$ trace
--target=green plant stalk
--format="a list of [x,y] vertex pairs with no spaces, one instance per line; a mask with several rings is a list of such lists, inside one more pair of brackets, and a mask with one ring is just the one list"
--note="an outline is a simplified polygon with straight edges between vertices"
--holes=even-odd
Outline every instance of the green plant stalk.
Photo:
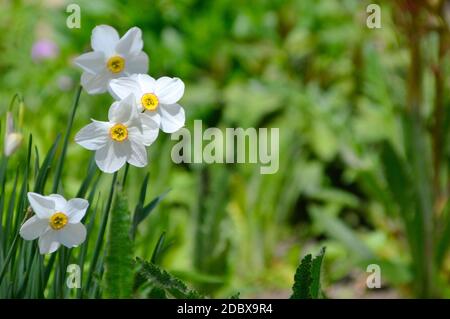
[[407,120],[413,133],[407,135],[410,139],[410,145],[412,146],[411,159],[413,168],[417,175],[415,176],[420,206],[417,211],[418,217],[421,222],[418,222],[421,226],[419,230],[422,237],[420,260],[416,260],[416,270],[419,277],[419,283],[418,292],[421,297],[428,298],[433,295],[434,285],[433,231],[433,213],[431,207],[431,194],[427,191],[428,183],[425,170],[426,166],[426,150],[424,149],[423,136],[425,132],[420,107],[423,95],[422,87],[423,73],[423,58],[421,50],[421,35],[420,27],[421,19],[412,19],[409,37],[410,43],[410,66],[408,82],[407,101]]
[[2,268],[0,272],[0,284],[1,284],[3,279],[6,272],[7,267],[9,263],[10,262],[16,247],[18,238],[18,234],[17,234],[14,239],[11,247],[6,258]]
[[83,86],[79,85],[75,97],[68,123],[67,122],[67,127],[64,138],[63,146],[56,169],[54,177],[53,184],[52,193],[56,193],[61,179],[61,176],[66,154],[67,152],[68,143],[73,124],[74,119],[78,106]]
[[103,245],[105,230],[106,232],[106,226],[108,222],[110,212],[114,195],[118,173],[117,175],[117,171],[113,176],[111,186],[107,200],[106,205],[103,211],[102,219],[100,227],[95,245],[93,256],[91,260],[90,268],[88,274],[86,283],[83,287],[83,292],[82,296],[88,293],[88,289],[91,287],[91,283],[93,279],[94,273],[96,271],[98,264],[100,264],[99,260],[101,256],[100,255],[100,251]]
[[437,29],[438,43],[437,63],[434,69],[435,85],[435,94],[432,131],[433,155],[433,165],[434,171],[433,180],[434,192],[435,196],[434,203],[435,217],[441,215],[447,199],[447,194],[443,192],[441,176],[442,170],[443,152],[446,139],[444,132],[445,106],[445,97],[444,93],[446,84],[444,73],[444,63],[448,42],[447,42],[449,31],[445,18],[444,1],[439,1],[435,11],[435,14],[439,21],[440,25]]
[[130,298],[132,294],[133,280],[133,269],[132,265],[133,255],[133,243],[131,239],[129,231],[131,226],[131,221],[127,198],[121,189],[117,192],[113,209],[111,212],[111,218],[109,227],[108,240],[105,263],[105,288],[104,293],[107,298]]

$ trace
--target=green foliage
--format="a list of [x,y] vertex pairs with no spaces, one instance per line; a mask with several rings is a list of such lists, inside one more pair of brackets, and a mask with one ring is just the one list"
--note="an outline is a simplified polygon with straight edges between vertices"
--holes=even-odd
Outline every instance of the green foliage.
[[[306,1],[302,0],[241,2],[229,0],[205,1],[129,1],[125,7],[122,0],[77,1],[83,9],[83,28],[67,30],[65,6],[53,6],[48,2],[6,2],[0,11],[0,70],[0,115],[3,120],[11,95],[19,90],[23,112],[18,121],[20,131],[30,139],[12,157],[0,159],[0,297],[96,298],[104,295],[106,241],[118,177],[99,174],[91,154],[72,142],[74,133],[92,118],[103,120],[112,99],[108,94],[91,96],[75,94],[80,74],[69,61],[88,49],[93,26],[110,23],[122,34],[133,25],[143,30],[144,50],[152,57],[149,71],[152,76],[177,75],[186,83],[186,94],[180,102],[186,110],[186,128],[192,131],[193,120],[201,119],[206,127],[280,128],[280,168],[275,175],[260,175],[258,164],[180,165],[170,162],[171,138],[162,133],[149,151],[149,166],[145,169],[128,168],[121,175],[133,214],[130,229],[136,255],[160,265],[213,297],[229,296],[238,287],[244,297],[266,296],[266,291],[289,290],[289,274],[297,265],[294,256],[299,243],[312,242],[327,246],[327,260],[334,270],[327,279],[332,283],[346,278],[351,285],[354,273],[364,272],[368,263],[379,263],[388,288],[384,292],[401,296],[450,296],[449,281],[450,204],[448,200],[450,112],[438,112],[438,105],[449,105],[448,84],[449,62],[446,42],[440,50],[444,18],[417,11],[417,17],[406,21],[434,23],[419,30],[399,25],[409,10],[398,11],[396,1],[381,1],[383,29],[373,31],[363,26],[367,1],[349,0]],[[86,242],[78,248],[43,257],[36,250],[36,243],[22,241],[16,234],[27,213],[26,192],[30,190],[88,198],[91,206],[83,222],[89,230]],[[54,40],[60,49],[57,57],[39,61],[30,59],[32,45],[42,37]],[[82,288],[75,292],[64,287],[66,263],[79,263],[82,271]],[[174,297],[164,290],[141,283],[132,291],[135,297]],[[405,30],[411,30],[420,46],[419,57],[411,59],[411,44]],[[172,193],[161,202],[168,187]],[[422,75],[411,84],[412,75]],[[419,112],[408,114],[414,106]]]
[[306,255],[302,260],[296,271],[294,278],[294,284],[292,288],[293,292],[290,299],[316,299],[321,298],[322,294],[321,287],[320,283],[322,262],[325,254],[325,246],[320,251],[313,259],[311,254]]
[[168,194],[169,190],[160,195],[155,198],[148,204],[144,206],[146,195],[149,178],[149,174],[147,174],[144,179],[141,187],[139,199],[134,212],[132,223],[130,230],[131,237],[134,238],[139,224],[147,218],[150,214],[157,206],[162,199]]
[[108,242],[105,263],[105,296],[109,298],[127,298],[131,297],[133,281],[133,270],[132,266],[133,250],[133,243],[129,234],[130,224],[131,226],[130,213],[128,207],[128,202],[123,192],[119,190],[116,195],[114,207],[112,208],[108,236]]
[[[139,258],[136,258],[136,261],[140,267],[139,273],[146,279],[155,287],[159,290],[156,291],[162,296],[161,290],[167,293],[176,298],[191,299],[197,299],[204,298],[201,294],[194,290],[188,288],[186,284],[180,280],[151,262],[147,262]],[[151,296],[155,296],[154,291]]]
[[[227,191],[230,175],[226,167],[214,167],[214,169],[203,167],[197,173],[199,184],[195,214],[196,222],[194,256],[194,264],[197,270],[202,273],[208,275],[225,276],[227,269],[227,252],[229,245],[229,239],[224,234],[221,229],[227,221],[226,210],[226,202],[229,195]],[[206,290],[214,289],[217,284],[211,283],[203,283],[202,288]]]
[[308,254],[302,259],[300,264],[296,272],[294,277],[293,294],[290,299],[311,299],[311,293],[310,289],[312,282],[311,271],[312,259],[312,255]]
[[322,264],[325,253],[326,248],[324,247],[323,247],[317,256],[312,260],[311,271],[311,276],[312,280],[310,288],[310,292],[312,300],[313,299],[319,299],[322,293],[321,288],[321,274]]

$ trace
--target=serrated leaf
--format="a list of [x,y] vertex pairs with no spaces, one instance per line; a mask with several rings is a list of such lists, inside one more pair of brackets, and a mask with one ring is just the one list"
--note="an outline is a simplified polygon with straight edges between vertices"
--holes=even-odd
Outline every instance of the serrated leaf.
[[320,251],[313,259],[311,254],[306,255],[302,260],[296,271],[294,278],[294,284],[292,288],[293,292],[291,299],[317,299],[323,296],[321,289],[320,278],[321,280],[321,267],[322,263],[325,253],[325,246]]
[[194,290],[188,288],[186,284],[179,279],[159,267],[151,262],[147,262],[137,257],[136,261],[141,267],[139,274],[149,281],[150,283],[176,298],[191,299],[200,299],[205,298],[201,294]]
[[310,291],[311,297],[313,299],[317,299],[320,297],[321,289],[320,281],[321,275],[321,269],[322,263],[325,253],[326,248],[324,246],[320,251],[318,255],[312,260],[311,274],[312,280]]
[[296,271],[294,278],[294,284],[292,288],[293,292],[291,299],[310,299],[311,295],[310,294],[310,287],[312,282],[311,275],[312,255],[308,254],[302,259],[300,264]]
[[153,287],[150,291],[148,295],[148,298],[153,299],[167,299],[167,298],[166,294],[164,290],[158,287]]
[[129,236],[130,214],[128,208],[128,202],[126,197],[121,190],[117,194],[114,206],[111,212],[111,216],[106,258],[105,261],[105,295],[110,298],[127,298],[131,297],[133,282],[132,256],[133,250],[133,244]]

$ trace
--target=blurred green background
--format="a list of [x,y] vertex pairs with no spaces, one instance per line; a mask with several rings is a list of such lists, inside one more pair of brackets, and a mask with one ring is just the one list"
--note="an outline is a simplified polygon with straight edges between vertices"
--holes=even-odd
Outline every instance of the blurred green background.
[[[186,110],[186,127],[192,129],[194,120],[199,119],[208,127],[280,127],[280,170],[274,175],[261,175],[258,164],[177,165],[172,163],[170,153],[175,142],[163,132],[149,151],[150,165],[143,170],[131,167],[127,189],[131,204],[135,202],[146,171],[150,172],[148,196],[153,197],[171,189],[168,195],[140,228],[136,244],[138,256],[148,259],[161,232],[166,231],[170,244],[160,262],[166,269],[216,297],[226,296],[239,291],[242,297],[289,297],[294,272],[301,256],[325,245],[327,249],[324,268],[324,288],[328,297],[409,297],[414,295],[414,284],[417,279],[396,197],[391,194],[380,154],[386,142],[401,154],[404,143],[401,114],[406,100],[406,81],[410,60],[405,37],[392,19],[394,7],[387,1],[382,3],[382,29],[366,28],[366,7],[371,1],[349,0],[258,0],[241,2],[229,0],[75,1],[81,7],[81,29],[66,28],[66,6],[73,1],[0,1],[0,109],[3,117],[15,92],[23,94],[25,105],[21,130],[27,137],[31,132],[41,154],[48,149],[58,133],[64,130],[81,72],[72,65],[73,57],[90,50],[90,31],[98,24],[109,24],[123,34],[134,25],[143,30],[144,48],[150,58],[149,74],[155,77],[167,75],[180,77],[186,84],[185,95],[180,103]],[[71,140],[64,172],[64,193],[69,197],[74,195],[84,177],[91,154]],[[104,120],[112,100],[108,94],[90,96],[83,92],[73,131],[77,131],[92,119]],[[432,71],[424,71],[423,115],[425,119],[431,112],[434,95]],[[366,289],[366,266],[372,263],[381,264],[383,289]],[[450,296],[450,256],[444,254],[439,276],[441,296]],[[31,57],[33,44],[46,39],[54,43],[56,52],[47,58]],[[425,39],[425,58],[433,59],[436,37]],[[25,149],[12,156],[13,161],[24,161]],[[103,177],[101,188],[106,190],[111,180]]]

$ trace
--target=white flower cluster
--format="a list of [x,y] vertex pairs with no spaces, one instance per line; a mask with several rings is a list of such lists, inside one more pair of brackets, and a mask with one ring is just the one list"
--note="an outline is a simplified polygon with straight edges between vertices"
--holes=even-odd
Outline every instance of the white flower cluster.
[[184,83],[178,78],[163,77],[155,79],[146,74],[148,69],[148,56],[143,50],[142,31],[138,28],[133,26],[121,39],[115,29],[109,26],[102,25],[94,28],[91,39],[91,46],[94,51],[83,54],[75,59],[75,64],[82,69],[81,83],[84,89],[90,94],[97,94],[109,91],[117,101],[112,104],[109,110],[107,122],[94,121],[79,131],[75,138],[76,142],[87,149],[96,152],[95,157],[97,165],[103,172],[110,173],[116,172],[127,162],[131,165],[139,167],[147,166],[147,158],[146,147],[152,144],[157,138],[159,129],[166,133],[172,133],[178,130],[184,125],[185,119],[184,109],[177,103],[182,97],[184,93]]
[[[155,79],[146,74],[148,67],[148,57],[143,50],[142,32],[138,27],[131,28],[121,39],[115,29],[109,26],[102,25],[94,28],[91,38],[92,51],[84,54],[75,59],[75,64],[82,68],[81,85],[90,94],[97,94],[109,91],[116,100],[109,108],[108,121],[93,121],[77,133],[75,140],[78,144],[89,150],[95,151],[95,158],[97,165],[103,172],[110,173],[116,172],[126,163],[139,167],[147,166],[147,148],[157,139],[159,129],[167,133],[172,133],[184,126],[185,116],[183,108],[177,103],[184,95],[184,83],[178,78],[163,77]],[[38,239],[40,254],[52,253],[57,250],[61,244],[69,248],[76,247],[86,240],[86,228],[81,222],[90,204],[85,199],[77,198],[66,201],[61,195],[55,194],[47,196],[29,192],[27,197],[35,214],[21,226],[20,235],[26,240]],[[16,146],[11,142],[5,152],[7,153]]]

